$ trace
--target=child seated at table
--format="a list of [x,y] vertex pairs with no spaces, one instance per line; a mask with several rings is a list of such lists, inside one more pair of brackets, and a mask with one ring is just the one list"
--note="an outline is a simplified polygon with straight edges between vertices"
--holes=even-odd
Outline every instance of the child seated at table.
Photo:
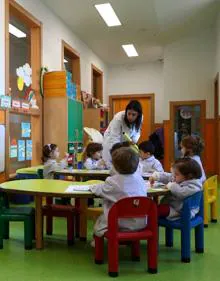
[[[151,183],[156,180],[164,183],[169,191],[170,189],[170,194],[166,195],[161,201],[158,207],[158,217],[167,217],[168,219],[175,220],[179,218],[183,205],[183,200],[188,197],[196,193],[197,192],[202,190],[202,184],[200,178],[202,174],[200,166],[196,161],[190,158],[183,158],[175,161],[172,167],[172,173],[164,173],[154,172],[150,180]],[[193,217],[199,212],[199,208],[191,210],[191,216]]]
[[89,143],[86,149],[86,154],[87,158],[85,162],[84,161],[84,166],[86,169],[93,170],[101,170],[106,169],[106,165],[103,159],[102,158],[102,152],[103,148],[101,144],[97,143]]
[[159,160],[157,160],[154,156],[155,149],[154,146],[151,141],[144,141],[139,144],[140,163],[142,171],[142,173],[150,173],[155,171],[160,172],[164,172],[162,165]]
[[42,160],[44,163],[43,175],[45,179],[53,179],[53,173],[56,171],[58,171],[67,167],[68,163],[67,162],[68,155],[64,156],[66,157],[60,161],[60,163],[56,162],[59,158],[59,149],[57,145],[55,144],[48,144],[43,147],[43,153]]
[[[136,172],[139,162],[139,157],[137,153],[132,149],[128,147],[122,147],[115,150],[112,154],[112,162],[117,174],[106,179],[105,183],[97,185],[91,187],[91,191],[98,196],[103,197],[103,206],[104,212],[97,220],[94,227],[94,232],[96,236],[102,237],[107,230],[108,222],[108,215],[109,211],[115,202],[123,198],[134,196],[147,196],[146,184],[140,174]],[[146,225],[146,219],[142,218],[138,218],[136,219],[121,219],[119,223],[120,228],[125,231],[143,229]],[[93,247],[94,243],[91,244]]]
[[181,152],[183,157],[189,157],[195,160],[200,166],[202,173],[201,179],[202,184],[205,182],[206,178],[205,172],[203,168],[202,161],[201,163],[200,155],[203,149],[204,149],[204,145],[201,139],[197,136],[187,136],[183,138],[180,145],[181,147]]

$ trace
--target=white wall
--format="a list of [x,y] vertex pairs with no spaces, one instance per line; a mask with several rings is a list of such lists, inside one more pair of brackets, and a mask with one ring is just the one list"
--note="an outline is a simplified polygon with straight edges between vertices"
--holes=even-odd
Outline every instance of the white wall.
[[[220,13],[219,11],[218,18],[216,28],[217,35],[216,50],[216,73],[219,73],[220,76]],[[220,112],[220,88],[219,90],[219,114]]]
[[141,93],[155,93],[155,120],[158,124],[164,120],[169,119],[169,101],[194,100],[207,100],[207,117],[212,119],[213,115],[214,92],[213,87],[215,73],[216,41],[214,29],[209,29],[196,36],[183,39],[166,46],[164,50],[164,61],[163,66],[160,62],[154,63],[134,65],[133,67],[119,66],[109,68],[108,83],[108,95],[112,94]]
[[[144,94],[155,93],[155,122],[160,122],[162,117],[160,113],[161,110],[160,105],[163,104],[164,93],[163,92],[163,63],[159,62],[157,63],[148,63],[135,65],[131,66],[127,65],[119,66],[115,66],[109,67],[107,86],[108,91],[108,95],[119,94]],[[105,101],[108,102],[108,96],[106,96]]]
[[70,45],[76,50],[80,53],[81,65],[81,89],[90,93],[91,93],[91,65],[92,63],[102,70],[104,73],[104,93],[106,92],[105,87],[106,84],[107,68],[103,61],[90,50],[69,28],[55,15],[39,0],[15,0],[27,10],[40,21],[42,22],[43,26],[42,47],[43,55],[42,60],[43,58],[42,64],[48,67],[50,71],[55,70],[61,70],[61,40],[63,40]]
[[166,46],[164,54],[164,93],[165,97],[164,102],[164,107],[163,117],[168,120],[169,116],[169,101],[188,100],[200,100],[204,99],[207,100],[206,106],[207,118],[214,118],[214,90],[215,64],[215,58],[216,42],[214,29],[209,29],[194,37],[183,39],[168,46]]
[[0,0],[0,95],[3,94],[5,94],[5,2],[4,0]]

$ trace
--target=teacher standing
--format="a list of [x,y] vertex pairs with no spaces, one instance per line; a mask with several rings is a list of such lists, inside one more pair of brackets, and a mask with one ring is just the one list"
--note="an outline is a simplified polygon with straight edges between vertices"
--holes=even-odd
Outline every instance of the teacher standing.
[[107,129],[104,134],[103,147],[103,159],[109,167],[111,164],[111,159],[110,150],[114,144],[120,142],[124,141],[123,134],[124,132],[131,138],[132,142],[137,143],[140,137],[141,131],[141,127],[143,119],[142,112],[142,107],[140,103],[136,100],[131,100],[127,106],[126,107],[125,111],[122,111],[115,114]]

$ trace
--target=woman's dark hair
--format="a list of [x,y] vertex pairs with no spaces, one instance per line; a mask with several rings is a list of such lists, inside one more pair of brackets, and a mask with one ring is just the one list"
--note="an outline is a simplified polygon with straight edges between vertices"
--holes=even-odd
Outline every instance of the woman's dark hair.
[[103,148],[102,144],[98,143],[89,143],[86,149],[86,153],[87,157],[93,157],[91,156],[95,153],[103,150]]
[[204,145],[200,137],[196,136],[187,136],[182,139],[181,144],[186,150],[184,157],[185,156],[191,156],[191,154],[195,155],[199,155],[199,157],[201,153],[204,148]]
[[115,143],[112,147],[110,151],[111,156],[113,152],[118,149],[122,147],[130,147],[130,143],[127,141],[123,142]]
[[125,113],[124,120],[126,124],[130,129],[131,125],[128,120],[127,117],[127,111],[129,110],[133,110],[137,112],[138,114],[137,118],[134,123],[136,131],[138,131],[140,128],[142,121],[142,107],[139,101],[135,100],[131,100],[127,106],[126,107]]
[[141,142],[138,147],[139,147],[139,150],[143,151],[144,153],[148,153],[147,152],[151,154],[152,155],[154,154],[155,150],[155,148],[151,141],[143,141],[145,142]]
[[42,158],[41,158],[43,162],[45,162],[52,157],[49,155],[54,151],[56,150],[57,146],[56,144],[46,144],[48,145],[44,145],[43,149],[43,153]]
[[188,157],[184,158],[181,158],[176,160],[172,166],[173,168],[178,170],[185,178],[189,180],[192,179],[199,179],[202,177],[202,173],[200,165],[195,160]]
[[112,163],[116,171],[120,174],[133,174],[137,169],[139,162],[139,156],[132,148],[126,147],[121,147],[120,149],[116,149],[112,154]]

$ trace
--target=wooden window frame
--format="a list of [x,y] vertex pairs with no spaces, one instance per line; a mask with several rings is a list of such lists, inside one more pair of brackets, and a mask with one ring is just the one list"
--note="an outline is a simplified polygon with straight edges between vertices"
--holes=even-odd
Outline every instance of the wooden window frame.
[[[103,100],[103,71],[102,71],[93,64],[91,64],[91,90],[92,96],[100,100],[102,104]],[[99,79],[98,84],[99,82],[99,87],[97,95],[95,96],[93,92],[93,84],[94,72],[96,77],[97,76]]]
[[174,133],[174,126],[175,112],[175,108],[181,106],[194,106],[199,105],[201,108],[201,119],[200,117],[201,123],[201,136],[203,140],[205,135],[205,133],[204,135],[206,116],[206,100],[192,100],[188,101],[170,101],[170,154],[169,152],[170,158],[170,162],[171,164],[174,160],[174,137],[173,139]]
[[[20,5],[13,0],[5,0],[5,92],[8,96],[10,94],[9,87],[10,87],[9,78],[9,39],[9,30],[8,28],[10,20],[10,14],[18,18],[23,22],[30,28],[31,34],[31,48],[32,50],[31,55],[32,77],[33,82],[32,87],[36,93],[36,97],[39,110],[35,110],[35,112],[31,112],[26,113],[21,111],[7,110],[5,112],[6,139],[5,141],[6,145],[5,150],[5,174],[7,180],[11,177],[14,177],[14,175],[9,175],[9,161],[10,163],[9,154],[9,143],[10,125],[9,121],[10,113],[23,114],[31,115],[32,131],[32,140],[36,139],[38,144],[35,148],[39,151],[43,150],[42,149],[43,137],[43,121],[42,106],[43,108],[42,99],[40,93],[39,77],[42,58],[41,59],[42,49],[42,23]],[[39,164],[40,158],[40,154],[33,153],[32,164],[34,165]],[[34,142],[33,145],[34,148]]]

